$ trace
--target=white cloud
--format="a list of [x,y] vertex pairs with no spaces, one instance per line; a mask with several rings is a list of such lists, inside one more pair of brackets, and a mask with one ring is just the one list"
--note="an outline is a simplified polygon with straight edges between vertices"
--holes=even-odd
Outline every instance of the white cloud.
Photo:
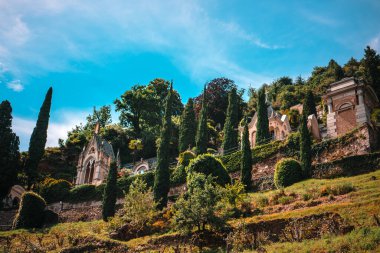
[[[54,113],[50,119],[48,130],[48,133],[46,147],[54,147],[58,146],[58,139],[67,139],[67,132],[72,129],[75,125],[79,125],[80,123],[85,121],[85,117],[90,113],[90,110],[86,111],[76,111],[62,110]],[[36,123],[36,119],[29,119],[21,117],[15,116],[13,119],[12,130],[18,135],[20,139],[20,150],[25,151],[28,149],[30,137],[32,133]]]
[[21,84],[20,80],[14,80],[12,81],[7,83],[7,87],[10,89],[11,89],[16,92],[21,92],[24,88],[25,87]]
[[380,51],[380,34],[378,35],[372,39],[371,40],[369,43],[369,46],[374,49],[378,52]]
[[[166,55],[184,72],[189,74],[195,80],[203,83],[210,75],[224,75],[228,77],[237,76],[240,80],[257,79],[249,81],[257,83],[260,79],[257,74],[233,61],[235,45],[244,43],[251,46],[253,50],[261,48],[272,50],[280,48],[280,45],[271,45],[263,41],[259,37],[243,29],[240,25],[233,21],[227,23],[214,17],[202,7],[202,2],[196,0],[190,1],[155,1],[151,0],[133,1],[115,0],[111,5],[109,1],[97,1],[95,5],[92,1],[53,1],[41,0],[31,1],[15,0],[0,4],[4,11],[0,17],[0,23],[7,24],[7,20],[13,20],[11,27],[5,27],[6,32],[0,33],[0,60],[2,56],[5,62],[14,72],[21,73],[19,63],[29,66],[28,73],[48,71],[77,71],[71,62],[78,60],[83,60],[103,64],[104,55],[120,52],[158,52]],[[17,79],[24,79],[17,75]]]

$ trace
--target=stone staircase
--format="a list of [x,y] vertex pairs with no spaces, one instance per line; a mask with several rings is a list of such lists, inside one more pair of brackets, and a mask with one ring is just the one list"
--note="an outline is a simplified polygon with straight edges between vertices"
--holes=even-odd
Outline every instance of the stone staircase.
[[0,211],[0,231],[10,230],[12,228],[12,224],[15,216],[16,216],[17,210],[8,210],[6,211]]

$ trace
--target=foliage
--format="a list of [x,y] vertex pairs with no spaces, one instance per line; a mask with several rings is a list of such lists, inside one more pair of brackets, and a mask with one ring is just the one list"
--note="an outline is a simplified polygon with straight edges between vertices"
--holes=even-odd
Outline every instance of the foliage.
[[153,171],[149,171],[142,174],[131,176],[124,176],[117,180],[117,184],[119,196],[123,196],[124,194],[128,193],[130,185],[136,180],[142,180],[146,185],[147,183],[147,187],[152,188],[154,184],[155,173]]
[[380,55],[373,49],[368,46],[367,46],[365,50],[364,51],[364,57],[362,60],[363,75],[365,82],[373,87],[378,98],[380,97]]
[[237,147],[238,145],[238,132],[237,130],[239,121],[238,120],[238,101],[237,92],[235,88],[233,88],[230,92],[228,98],[228,104],[226,121],[225,122],[223,131],[224,135],[224,137],[222,145],[222,149],[225,151],[230,150]]
[[299,124],[300,124],[300,120],[301,116],[298,110],[291,109],[287,114],[289,118],[289,122],[292,129],[294,129],[298,128]]
[[307,126],[307,118],[306,114],[303,114],[300,129],[300,159],[303,175],[305,177],[309,177],[311,174],[312,156],[311,145],[312,145],[310,133]]
[[44,220],[44,210],[46,206],[46,202],[42,197],[37,194],[33,192],[26,192],[22,195],[19,209],[13,223],[13,229],[22,228],[38,228],[42,227]]
[[91,129],[94,129],[96,124],[99,123],[99,125],[101,128],[105,128],[106,126],[107,125],[112,123],[111,110],[111,106],[109,105],[105,106],[102,106],[98,111],[95,106],[93,109],[93,113],[87,116],[87,127]]
[[189,99],[182,114],[181,119],[179,131],[179,152],[183,152],[186,150],[195,146],[196,121],[194,108],[193,101],[192,99]]
[[172,121],[171,123],[172,109],[172,103],[173,89],[171,83],[166,100],[165,110],[165,114],[162,122],[162,126],[160,138],[160,142],[157,151],[157,166],[155,172],[155,178],[153,190],[155,200],[158,204],[158,208],[163,209],[167,204],[167,197],[170,187],[170,173],[169,169],[170,157],[169,149],[171,134],[171,129]]
[[108,173],[106,185],[104,190],[102,206],[102,216],[104,221],[108,221],[108,218],[114,216],[115,214],[115,208],[117,197],[117,167],[116,162],[112,162]]
[[124,206],[121,214],[124,221],[129,223],[138,230],[140,230],[149,225],[157,214],[156,210],[158,203],[155,202],[152,190],[146,186],[148,185],[140,179],[136,179],[138,180],[133,181],[128,192],[125,196]]
[[[206,117],[214,122],[215,126],[219,126],[220,129],[223,129],[225,123],[228,104],[228,96],[229,92],[233,89],[237,89],[237,87],[233,80],[226,78],[222,77],[220,78],[216,78],[212,80],[206,84],[206,88],[203,93],[194,99],[194,106],[197,117],[199,119],[200,112],[203,106],[203,99],[206,98],[208,106],[207,115]],[[237,90],[238,118],[238,122],[242,117],[242,112],[245,105],[242,97],[245,90]]]
[[221,161],[217,158],[212,155],[208,154],[204,154],[199,156],[191,161],[187,168],[188,175],[195,172],[200,173],[207,175],[210,175],[215,178],[215,182],[223,186],[231,182],[231,179],[229,175]]
[[186,169],[184,165],[179,165],[173,170],[170,176],[170,186],[172,187],[180,185],[186,183],[186,179],[187,175]]
[[315,104],[313,92],[310,90],[309,89],[304,100],[303,107],[303,114],[304,114],[308,117],[309,115],[314,114],[317,118],[316,104]]
[[[4,199],[4,198],[8,193],[9,189],[16,183],[20,156],[19,149],[19,139],[17,135],[12,131],[12,108],[10,102],[6,100],[0,104],[0,164],[0,200]],[[2,202],[1,200],[0,207],[1,207]]]
[[207,149],[208,136],[207,129],[207,104],[206,100],[209,98],[206,98],[206,85],[203,91],[202,108],[198,119],[198,123],[196,137],[196,151],[197,155],[203,154],[206,153]]
[[83,184],[75,187],[70,190],[69,201],[72,202],[79,202],[92,200],[96,200],[101,199],[102,193],[100,194],[99,195],[97,191],[95,185],[87,184]]
[[191,151],[185,151],[181,153],[180,154],[178,160],[179,165],[186,166],[184,167],[188,166],[188,165],[192,159],[193,159],[197,156]]
[[245,116],[250,117],[256,113],[257,109],[258,93],[256,89],[251,87],[248,90],[248,98],[249,96],[248,102],[246,107]]
[[238,211],[238,206],[243,202],[244,198],[244,192],[245,185],[244,185],[239,181],[235,180],[232,184],[228,184],[224,187],[219,186],[218,191],[221,196],[221,198],[219,202],[218,203],[217,208],[219,211],[222,217],[230,218],[231,217],[236,217],[241,213],[239,209]]
[[213,181],[210,175],[206,177],[205,175],[198,173],[190,173],[187,178],[187,184],[188,190],[182,195],[180,197],[173,206],[173,221],[175,229],[183,233],[190,233],[195,227],[199,231],[204,231],[207,225],[214,229],[220,229],[224,224],[222,219],[217,216],[215,212],[216,206],[220,197],[216,187],[213,185]]
[[30,188],[35,181],[37,179],[38,175],[37,171],[38,165],[44,153],[44,150],[47,139],[47,131],[49,122],[51,102],[52,98],[52,93],[53,91],[51,86],[48,90],[43,103],[40,110],[37,121],[36,126],[33,131],[30,140],[28,154],[29,155],[25,166],[25,170],[28,177],[28,188]]
[[255,140],[256,145],[260,145],[269,142],[270,136],[269,129],[269,125],[267,108],[266,99],[265,89],[263,86],[258,92],[258,100],[257,113],[256,134],[256,142]]
[[42,198],[44,198],[47,203],[52,203],[65,200],[69,195],[71,186],[72,186],[71,183],[63,179],[45,178],[43,181],[38,184],[39,194],[40,194]]
[[277,188],[280,188],[289,186],[295,183],[300,181],[302,178],[302,173],[301,166],[298,161],[295,160],[290,158],[286,158],[281,160],[276,164],[275,168],[274,181]]
[[244,126],[243,134],[242,139],[242,144],[241,165],[241,170],[240,168],[241,176],[241,181],[245,188],[247,190],[251,189],[252,185],[252,172],[251,174],[252,168],[252,153],[250,145],[249,138],[248,123],[246,122]]
[[378,109],[374,109],[371,115],[371,119],[374,123],[379,124],[380,124],[380,108],[376,108]]

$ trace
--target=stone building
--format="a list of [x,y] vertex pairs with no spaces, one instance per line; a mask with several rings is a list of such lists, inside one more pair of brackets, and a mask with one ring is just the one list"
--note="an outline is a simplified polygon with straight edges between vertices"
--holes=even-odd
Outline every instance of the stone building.
[[86,147],[84,147],[79,157],[77,168],[76,185],[85,184],[91,184],[98,185],[105,181],[107,177],[111,162],[117,159],[117,163],[120,164],[119,159],[119,154],[116,158],[111,144],[104,140],[99,136],[99,124],[97,124],[93,135]]
[[[272,140],[284,140],[288,136],[291,131],[291,126],[290,128],[289,120],[287,115],[282,115],[274,110],[271,106],[268,106],[268,112],[269,128]],[[257,113],[255,113],[255,114],[248,125],[249,137],[251,147],[255,146],[256,137],[256,133]],[[242,133],[243,128],[240,129],[241,133]]]
[[322,97],[328,108],[327,121],[327,138],[333,138],[346,133],[351,130],[365,123],[371,124],[370,117],[373,108],[379,105],[379,101],[374,91],[369,85],[365,85],[363,82],[351,77],[352,78],[345,78],[337,82],[330,84],[326,94]]

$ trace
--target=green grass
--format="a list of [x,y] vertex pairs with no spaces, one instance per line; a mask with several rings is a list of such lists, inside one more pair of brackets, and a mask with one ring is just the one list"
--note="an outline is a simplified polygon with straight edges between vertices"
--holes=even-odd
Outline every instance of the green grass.
[[[380,170],[374,172],[358,176],[333,179],[312,179],[300,182],[284,189],[257,193],[248,193],[248,199],[254,206],[264,211],[265,214],[230,220],[229,223],[234,227],[243,221],[247,224],[262,221],[284,218],[292,218],[327,212],[335,212],[339,214],[350,224],[355,226],[355,230],[346,235],[332,236],[315,240],[307,240],[299,242],[276,243],[265,245],[267,252],[380,252],[380,228],[375,226],[373,215],[380,216]],[[19,230],[0,232],[0,252],[6,252],[6,238],[11,238],[11,248],[32,252],[33,245],[37,247],[41,244],[47,252],[58,252],[63,248],[73,246],[76,237],[90,237],[102,241],[116,242],[108,238],[107,224],[101,220],[89,222],[62,223],[47,229],[39,230]],[[136,249],[139,245],[148,244],[150,239],[168,235],[168,234],[157,234],[131,240],[127,242],[117,242],[127,247]],[[282,209],[290,206],[297,206],[297,209]],[[318,204],[314,206],[306,204],[314,202]],[[58,238],[64,238],[62,243]],[[279,207],[281,211],[275,211]]]

